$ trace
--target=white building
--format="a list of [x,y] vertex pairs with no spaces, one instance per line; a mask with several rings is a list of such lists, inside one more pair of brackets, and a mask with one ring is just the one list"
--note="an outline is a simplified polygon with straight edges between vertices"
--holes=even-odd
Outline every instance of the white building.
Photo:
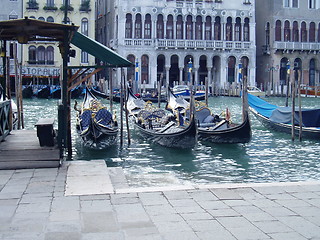
[[[255,5],[254,0],[148,0],[142,1],[134,0],[97,0],[97,40],[112,48],[132,62],[138,62],[138,67],[127,70],[127,79],[133,81],[138,76],[139,84],[145,83],[145,88],[154,88],[162,73],[165,81],[170,86],[188,81],[189,62],[192,62],[192,79],[195,84],[204,84],[206,77],[212,87],[222,88],[229,83],[238,83],[241,71],[241,66],[247,70],[248,81],[250,85],[255,85],[256,48],[255,39]],[[114,76],[120,82],[119,70]]]

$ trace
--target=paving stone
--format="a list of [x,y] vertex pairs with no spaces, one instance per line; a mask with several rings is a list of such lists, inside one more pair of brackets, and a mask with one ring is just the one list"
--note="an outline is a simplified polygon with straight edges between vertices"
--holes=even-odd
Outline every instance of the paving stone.
[[125,240],[124,234],[121,232],[109,232],[105,233],[106,232],[102,233],[82,233],[82,235],[81,240],[115,240]]
[[267,234],[276,233],[284,233],[293,232],[294,230],[281,222],[276,220],[272,221],[264,221],[254,222],[255,227],[256,226],[262,231]]
[[177,199],[187,199],[192,197],[187,193],[189,192],[182,190],[180,191],[164,191],[163,193],[168,200]]
[[81,226],[79,221],[58,221],[60,222],[54,221],[56,222],[50,222],[48,223],[46,228],[46,232],[65,232],[63,233],[69,232],[73,233],[74,232],[81,232]]
[[11,240],[44,240],[45,238],[45,237],[44,233],[28,233],[26,232],[22,234],[20,233],[15,233],[12,232],[8,233],[0,234],[0,239]]
[[225,229],[217,220],[211,219],[207,219],[203,220],[188,220],[187,223],[195,232],[200,232],[213,231],[215,230],[220,231],[223,229]]
[[254,225],[251,223],[245,218],[241,216],[239,217],[219,217],[218,216],[217,221],[226,228],[228,229],[235,228],[244,228],[251,227]]
[[171,205],[167,204],[168,205],[158,205],[144,206],[144,208],[149,215],[163,215],[174,214],[178,213],[176,211]]
[[273,200],[267,199],[268,198],[264,198],[260,199],[252,199],[248,200],[251,204],[259,208],[274,207],[281,207],[281,205],[280,205]]
[[56,239],[63,240],[81,240],[81,233],[79,232],[49,232],[45,234],[45,240],[58,240]]
[[296,213],[286,208],[282,207],[265,207],[267,208],[262,208],[262,210],[274,217],[288,216],[292,216],[297,215]]
[[221,209],[226,209],[231,208],[223,202],[221,201],[198,201],[198,203],[202,208],[206,210]]
[[181,232],[188,232],[193,231],[191,227],[184,221],[181,221],[177,222],[173,222],[175,223],[169,222],[157,222],[153,223],[155,224],[157,228],[160,233],[161,234],[165,234],[171,232],[175,232],[178,236],[180,233]]
[[214,231],[198,232],[195,234],[202,240],[211,240],[215,239],[224,240],[236,240],[236,239],[230,232],[225,229],[217,231],[217,229],[214,229]]
[[140,200],[144,206],[160,205],[167,204],[169,203],[167,199],[166,199],[162,193],[163,192],[155,192],[151,193],[139,193],[138,195]]
[[49,221],[54,222],[62,222],[67,221],[65,222],[72,221],[80,221],[80,211],[72,210],[69,210],[65,211],[51,211],[49,217]]
[[312,223],[305,219],[300,216],[291,216],[287,217],[278,217],[278,220],[282,222],[284,224],[290,227],[290,228],[294,229],[294,231],[305,237],[310,239],[318,237],[319,239],[320,235],[320,227]]
[[206,220],[213,219],[214,217],[208,213],[207,212],[203,212],[199,213],[200,212],[196,212],[194,213],[184,213],[180,214],[183,219],[188,222],[188,221],[193,220]]
[[251,226],[252,227],[247,227],[231,228],[227,229],[231,232],[232,235],[236,237],[237,240],[257,240],[257,239],[261,240],[270,239],[270,237],[259,229],[255,227]]
[[114,209],[116,214],[116,216],[119,222],[133,222],[138,220],[139,221],[148,222],[150,219],[146,211],[142,206],[141,204],[125,204],[121,205],[114,205]]
[[107,232],[115,232],[119,231],[119,226],[118,226],[116,218],[112,212],[98,212],[94,213],[90,212],[91,213],[81,213],[82,228],[82,232],[85,233]]
[[202,190],[196,189],[198,190],[191,190],[187,191],[190,196],[190,197],[196,201],[209,201],[218,200],[218,199],[212,192],[207,189],[200,189]]
[[262,212],[254,212],[242,213],[243,218],[244,217],[251,222],[255,223],[256,222],[272,221],[276,220],[276,218],[265,212],[261,211]]
[[253,205],[250,202],[240,199],[236,200],[225,200],[221,201],[223,202],[227,205],[231,207],[242,206],[248,206]]
[[170,232],[162,233],[161,235],[163,238],[165,240],[198,240],[200,239],[194,232],[190,230],[191,231],[186,231],[175,233],[177,232]]
[[210,189],[210,190],[218,199],[223,200],[239,200],[244,199],[233,189]]
[[210,215],[216,218],[219,217],[236,217],[236,216],[240,217],[242,215],[234,210],[235,209],[229,208],[222,208],[224,209],[219,209],[207,210]]
[[275,202],[276,202],[280,205],[290,209],[293,209],[297,207],[310,207],[311,205],[305,201],[299,199],[296,199],[292,200],[275,200]]
[[289,232],[287,233],[279,233],[269,234],[270,237],[275,240],[306,240],[308,239],[295,232]]
[[66,197],[57,197],[53,198],[52,205],[52,211],[77,210],[79,211],[80,209],[80,200],[78,196],[70,196]]
[[149,215],[151,220],[153,220],[151,221],[155,223],[158,222],[175,222],[184,221],[184,219],[181,215],[176,213],[177,214],[169,214],[153,215]]
[[112,206],[110,200],[88,200],[84,201],[80,201],[81,212],[96,212],[101,211],[105,212],[108,211],[112,211]]

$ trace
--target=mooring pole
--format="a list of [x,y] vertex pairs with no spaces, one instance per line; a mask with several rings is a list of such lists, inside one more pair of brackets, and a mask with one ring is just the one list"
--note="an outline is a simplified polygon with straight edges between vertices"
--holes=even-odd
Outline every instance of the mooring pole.
[[124,105],[125,114],[126,124],[127,133],[128,145],[132,144],[131,143],[131,138],[129,126],[128,107],[127,109],[127,97],[128,87],[126,83],[125,78],[126,75],[124,74],[124,70],[122,67],[121,71],[123,76],[124,93],[124,102],[125,100]]

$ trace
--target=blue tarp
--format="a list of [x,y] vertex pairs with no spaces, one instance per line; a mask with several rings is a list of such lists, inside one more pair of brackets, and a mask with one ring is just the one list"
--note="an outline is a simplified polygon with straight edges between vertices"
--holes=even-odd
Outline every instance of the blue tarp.
[[264,116],[268,118],[270,118],[271,115],[273,111],[277,108],[278,108],[277,106],[269,103],[260,98],[255,96],[251,94],[248,94],[248,100],[249,106],[256,110],[259,113]]
[[[292,107],[279,107],[275,105],[269,103],[258,97],[248,94],[248,100],[249,106],[256,110],[260,114],[268,118],[272,121],[278,123],[291,124]],[[302,109],[302,125],[305,127],[320,127],[320,109]],[[295,110],[295,125],[299,125],[299,111],[297,107]]]

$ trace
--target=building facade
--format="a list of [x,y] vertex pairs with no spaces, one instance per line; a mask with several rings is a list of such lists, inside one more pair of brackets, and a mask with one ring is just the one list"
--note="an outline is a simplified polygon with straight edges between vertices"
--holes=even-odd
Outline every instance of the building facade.
[[256,0],[257,25],[256,31],[257,51],[257,82],[266,89],[270,88],[278,92],[286,85],[288,80],[297,80],[301,75],[301,80],[303,84],[311,86],[319,85],[320,67],[320,0]]
[[[97,0],[97,40],[115,50],[130,61],[136,64],[136,68],[128,68],[126,75],[129,82],[138,81],[139,85],[148,88],[155,88],[157,80],[162,79],[164,85],[173,85],[186,83],[191,80],[195,85],[204,84],[206,79],[213,88],[221,88],[229,84],[238,83],[245,70],[249,83],[255,85],[256,48],[255,37],[255,1],[241,0],[148,0],[143,1],[131,0]],[[114,70],[112,76],[119,84],[120,78],[119,70]]]
[[[44,84],[58,84],[61,71],[62,61],[62,57],[57,43],[41,41],[42,42],[32,42],[23,45],[22,72],[23,78],[25,79],[24,84],[27,84],[32,81],[42,82]],[[26,17],[49,22],[64,23],[64,18],[65,0],[25,0],[23,7],[23,16]],[[67,24],[73,24],[80,27],[78,31],[87,36],[94,39],[95,35],[95,27],[94,0],[69,0],[68,7]],[[76,66],[85,66],[94,65],[95,60],[92,56],[78,48],[71,45],[71,47],[75,52],[75,57],[70,57],[69,65]]]

